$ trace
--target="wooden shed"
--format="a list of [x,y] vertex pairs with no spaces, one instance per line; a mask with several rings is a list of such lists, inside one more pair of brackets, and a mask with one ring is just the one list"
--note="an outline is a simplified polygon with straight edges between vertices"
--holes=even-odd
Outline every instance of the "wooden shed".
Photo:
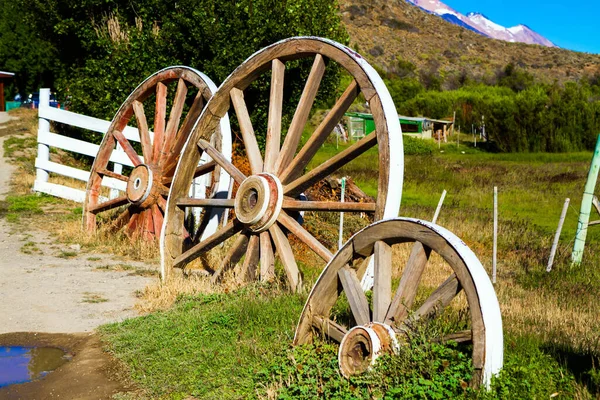
[[0,71],[0,112],[2,112],[6,111],[5,103],[4,86],[5,81],[14,77],[14,73]]

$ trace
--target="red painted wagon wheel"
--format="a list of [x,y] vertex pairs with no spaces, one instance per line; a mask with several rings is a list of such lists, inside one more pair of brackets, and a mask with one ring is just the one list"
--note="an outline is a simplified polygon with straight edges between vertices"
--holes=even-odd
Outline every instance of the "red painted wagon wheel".
[[[374,212],[375,219],[398,215],[400,202],[403,170],[402,136],[397,114],[390,95],[378,74],[362,57],[343,45],[326,39],[311,37],[298,37],[284,40],[255,53],[231,74],[210,100],[184,150],[175,175],[169,198],[161,247],[163,279],[167,279],[173,268],[183,268],[220,244],[237,235],[232,244],[212,269],[214,283],[227,270],[235,267],[245,257],[238,272],[248,280],[255,279],[268,280],[273,276],[275,253],[283,264],[290,289],[297,290],[301,285],[301,277],[286,231],[294,235],[310,249],[327,262],[332,258],[332,252],[293,218],[293,213],[300,211]],[[335,201],[299,201],[298,196],[304,191],[358,157],[373,146],[379,150],[378,195],[374,203],[343,203]],[[376,130],[309,172],[304,170],[360,93],[369,102]],[[187,192],[199,158],[206,153],[229,174],[239,186],[234,200],[202,200],[190,199]],[[352,77],[352,81],[304,145],[299,149],[300,140],[328,63],[336,63]],[[232,104],[235,110],[252,175],[247,176],[241,172],[207,141],[209,134]],[[234,208],[236,217],[221,229],[191,246],[182,239],[185,208],[199,206],[210,208]],[[264,158],[259,149],[244,98],[244,90],[266,71],[271,71],[271,84]],[[282,110],[286,62],[304,58],[314,61],[285,138],[282,143]]]
[[[123,229],[132,238],[142,237],[146,240],[153,240],[161,233],[166,207],[166,200],[180,154],[202,109],[217,88],[210,79],[195,69],[182,66],[176,66],[161,70],[148,78],[133,91],[117,112],[101,144],[90,174],[83,211],[83,227],[91,233],[97,229],[97,220],[99,215],[111,217],[108,229],[113,230]],[[211,134],[213,144],[221,150],[224,140],[226,150],[230,151],[230,133],[227,120],[223,127],[217,127]],[[203,166],[213,177],[209,191],[215,192],[216,187],[229,186],[228,182],[220,182],[221,172],[211,161]],[[103,185],[122,190],[117,197],[107,199],[102,191]],[[124,165],[121,171],[110,171],[109,162]],[[138,130],[126,126],[135,118]],[[132,138],[139,136],[139,146]],[[136,147],[142,151],[139,155]]]

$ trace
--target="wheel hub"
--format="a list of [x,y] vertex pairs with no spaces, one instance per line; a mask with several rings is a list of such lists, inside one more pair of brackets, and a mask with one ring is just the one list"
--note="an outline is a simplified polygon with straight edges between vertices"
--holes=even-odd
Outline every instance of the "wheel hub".
[[134,168],[129,178],[126,191],[129,202],[133,204],[140,205],[150,197],[153,187],[153,172],[146,164],[141,164]]
[[261,173],[247,178],[243,181],[238,190],[235,200],[234,208],[238,220],[245,225],[252,231],[257,232],[261,232],[267,230],[276,220],[281,210],[283,201],[283,191],[281,183],[277,177],[268,173]]
[[349,330],[343,338],[340,344],[338,356],[339,365],[341,373],[347,378],[353,375],[357,375],[367,371],[381,354],[387,353],[398,352],[399,346],[395,331],[391,326],[382,323],[374,322],[363,326],[357,326]]

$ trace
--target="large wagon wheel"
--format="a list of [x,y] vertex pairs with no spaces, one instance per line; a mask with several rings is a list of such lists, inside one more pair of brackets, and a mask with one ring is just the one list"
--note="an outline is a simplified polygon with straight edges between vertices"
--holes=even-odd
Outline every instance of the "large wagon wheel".
[[[403,174],[403,153],[401,129],[392,99],[378,74],[368,63],[351,49],[330,40],[312,37],[299,37],[281,41],[254,54],[232,73],[210,100],[187,144],[178,165],[168,201],[162,255],[162,279],[168,278],[173,267],[183,267],[217,245],[236,235],[232,245],[215,269],[213,279],[217,280],[224,271],[235,266],[245,254],[241,272],[248,278],[266,280],[273,276],[274,251],[283,264],[290,288],[295,291],[301,284],[301,277],[286,232],[290,232],[327,262],[332,258],[332,252],[294,219],[293,214],[300,211],[325,211],[374,212],[375,219],[397,215],[399,211]],[[374,203],[351,203],[308,201],[298,201],[299,195],[305,190],[350,162],[374,146],[379,147],[378,196]],[[373,114],[376,130],[309,172],[305,172],[306,167],[359,94],[363,94]],[[235,199],[225,201],[189,199],[187,192],[197,162],[205,151],[239,184]],[[298,146],[327,64],[334,62],[354,78],[327,115],[298,152]],[[219,119],[229,110],[231,103],[235,109],[252,174],[246,177],[206,140]],[[190,206],[215,207],[227,207],[235,209],[235,217],[222,229],[191,246],[187,246],[182,237],[185,208]],[[271,83],[265,153],[263,157],[259,149],[244,98],[244,90],[265,71],[271,71]],[[284,141],[281,143],[281,124],[284,82],[286,62],[307,57],[314,61]]]
[[[166,68],[150,76],[132,92],[117,112],[101,144],[88,181],[83,213],[83,227],[91,232],[96,231],[98,214],[116,217],[108,227],[112,230],[123,229],[132,237],[141,237],[151,241],[161,233],[168,193],[180,154],[205,104],[216,90],[216,86],[207,76],[192,68],[180,66]],[[203,191],[192,185],[194,197],[221,197],[229,189],[229,176],[220,168],[215,168],[214,162],[204,159],[201,173],[210,172],[209,179],[204,179]],[[225,114],[216,129],[210,132],[209,139],[230,158],[231,138],[228,118]],[[102,184],[123,191],[118,196],[109,200],[101,196]],[[218,216],[213,213],[209,218],[209,229],[216,230]],[[138,133],[141,146],[140,155],[130,139]],[[116,171],[109,170],[109,162],[127,166]],[[137,124],[138,132],[127,126],[134,117]]]
[[[369,368],[380,353],[393,350],[406,336],[407,331],[419,323],[434,323],[455,305],[467,316],[463,322],[452,326],[459,332],[447,332],[439,340],[452,340],[472,345],[472,359],[474,370],[472,385],[489,384],[491,378],[503,365],[503,339],[501,313],[494,289],[483,267],[473,252],[454,234],[431,222],[406,218],[397,218],[377,222],[355,234],[336,254],[319,277],[307,300],[295,334],[294,344],[310,343],[316,335],[322,335],[341,344],[338,355],[341,372],[346,376],[363,372]],[[370,301],[361,289],[354,263],[372,255],[375,261],[375,281]],[[392,266],[398,263],[399,253],[392,259],[392,245],[414,242],[392,298],[392,275],[399,271]],[[424,277],[437,273],[443,282],[434,290],[423,283]],[[334,307],[338,301],[347,301],[351,315],[335,316],[340,307]]]

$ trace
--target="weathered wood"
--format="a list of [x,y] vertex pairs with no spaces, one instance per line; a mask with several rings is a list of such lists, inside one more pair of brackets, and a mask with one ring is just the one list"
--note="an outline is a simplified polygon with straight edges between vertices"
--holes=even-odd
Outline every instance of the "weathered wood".
[[156,93],[155,110],[154,125],[153,160],[157,163],[159,162],[165,138],[165,128],[167,87],[163,82],[158,82],[156,86]]
[[263,168],[264,172],[275,172],[275,164],[279,155],[281,136],[281,123],[283,96],[284,80],[285,64],[279,59],[272,60],[271,81],[271,88],[269,106],[267,132],[265,142],[265,158]]
[[284,186],[284,194],[292,197],[296,196],[316,182],[322,179],[353,160],[378,143],[376,131],[372,133],[362,139],[346,149],[312,170]]
[[150,138],[148,125],[144,110],[143,105],[139,100],[135,100],[132,104],[138,128],[140,135],[140,140],[142,147],[143,154],[145,162],[150,163],[153,161],[152,155],[152,143]]
[[156,203],[151,205],[153,224],[154,222],[154,232],[156,235],[160,235],[161,230],[162,232],[163,219],[164,221],[163,215],[160,210],[160,209]]
[[250,165],[252,174],[257,174],[263,171],[263,160],[256,139],[254,131],[244,99],[243,91],[233,88],[230,93],[231,99],[235,110],[242,135],[242,137]]
[[338,272],[339,279],[348,300],[352,313],[357,325],[367,325],[371,320],[368,301],[363,291],[359,280],[356,275],[355,271],[344,265]]
[[359,88],[356,81],[352,81],[351,83],[324,119],[316,129],[297,155],[288,165],[282,163],[283,170],[279,176],[283,184],[288,183],[300,176],[310,161],[314,156],[338,123],[353,102],[359,94]]
[[190,207],[206,207],[229,208],[233,208],[235,200],[233,199],[221,199],[205,198],[203,199],[199,198],[195,198],[185,197],[177,200],[177,206],[181,208]]
[[284,210],[293,211],[329,211],[338,212],[342,211],[347,212],[371,212],[375,211],[376,205],[375,203],[361,203],[318,201],[302,201],[298,200],[284,199],[282,207]]
[[176,268],[182,268],[189,262],[194,259],[200,254],[209,250],[236,234],[238,232],[242,230],[243,226],[235,219],[206,239],[197,244],[190,249],[180,255],[174,260],[173,265]]
[[108,210],[128,204],[127,196],[122,196],[114,199],[109,200],[102,203],[91,206],[88,209],[89,212],[96,214],[100,212]]
[[414,314],[412,318],[416,320],[425,317],[431,318],[442,311],[460,292],[462,288],[455,274],[453,274],[448,278],[431,294]]
[[107,176],[121,181],[126,182],[128,181],[128,177],[125,176],[111,171],[106,169],[98,169],[97,173],[103,176]]
[[270,233],[267,231],[260,233],[260,278],[261,282],[268,282],[273,280],[275,276],[274,265],[274,256],[273,247],[271,241]]
[[386,314],[390,306],[391,299],[392,283],[392,254],[391,247],[383,241],[376,241],[374,249],[374,278],[373,301],[373,322],[384,322],[386,318]]
[[221,280],[223,273],[235,267],[235,266],[239,261],[244,254],[248,245],[249,235],[243,232],[238,235],[238,236],[231,247],[229,249],[223,259],[219,267],[215,272],[211,278],[211,283],[215,284]]
[[422,275],[424,271],[431,253],[431,249],[425,248],[421,242],[415,242],[412,247],[411,252],[392,302],[386,315],[385,319],[386,323],[398,323],[404,320],[407,316],[414,302]]
[[327,318],[320,316],[314,315],[312,321],[312,326],[318,329],[330,338],[340,343],[347,332],[347,329],[333,321]]
[[457,343],[461,343],[470,342],[472,341],[472,331],[470,330],[464,330],[462,331],[446,335],[439,339],[435,339],[432,341],[436,342],[440,342],[444,343],[446,342],[453,341]]
[[[214,160],[211,160],[197,167],[194,173],[194,178],[210,173],[211,173],[215,170],[217,165]],[[167,176],[163,177],[162,182],[165,185],[170,185],[173,179],[173,176]]]
[[[127,155],[134,166],[139,166],[137,165],[143,164],[139,157],[137,153],[129,142],[125,137],[122,132],[117,130],[114,130],[109,133],[112,134],[119,143],[123,149],[123,150]],[[106,165],[104,165],[102,169],[106,169]],[[109,161],[107,159],[106,163]]]
[[259,260],[259,251],[260,241],[258,235],[250,235],[249,241],[247,249],[246,254],[242,267],[242,280],[249,282],[256,280],[256,268],[258,264]]
[[285,235],[278,225],[274,224],[269,229],[269,233],[270,233],[276,248],[277,253],[284,267],[290,288],[294,292],[300,290],[302,285],[302,279],[299,271],[290,245]]
[[229,173],[229,174],[236,182],[241,183],[246,179],[246,176],[241,172],[230,162],[216,149],[207,141],[201,138],[198,142],[198,147],[202,150],[207,152],[212,159]]
[[327,262],[334,256],[329,250],[311,234],[305,229],[293,218],[288,215],[285,211],[281,211],[277,219],[278,221],[305,244],[318,255]]
[[161,155],[159,163],[163,165],[167,160],[170,155],[171,151],[176,139],[176,135],[180,124],[183,111],[188,90],[186,83],[182,78],[179,78],[173,103],[165,131],[165,139],[161,151]]
[[278,159],[274,169],[279,173],[291,162],[299,144],[303,131],[307,121],[320,85],[321,80],[325,71],[325,62],[321,54],[317,54],[314,61],[291,123],[287,133]]

